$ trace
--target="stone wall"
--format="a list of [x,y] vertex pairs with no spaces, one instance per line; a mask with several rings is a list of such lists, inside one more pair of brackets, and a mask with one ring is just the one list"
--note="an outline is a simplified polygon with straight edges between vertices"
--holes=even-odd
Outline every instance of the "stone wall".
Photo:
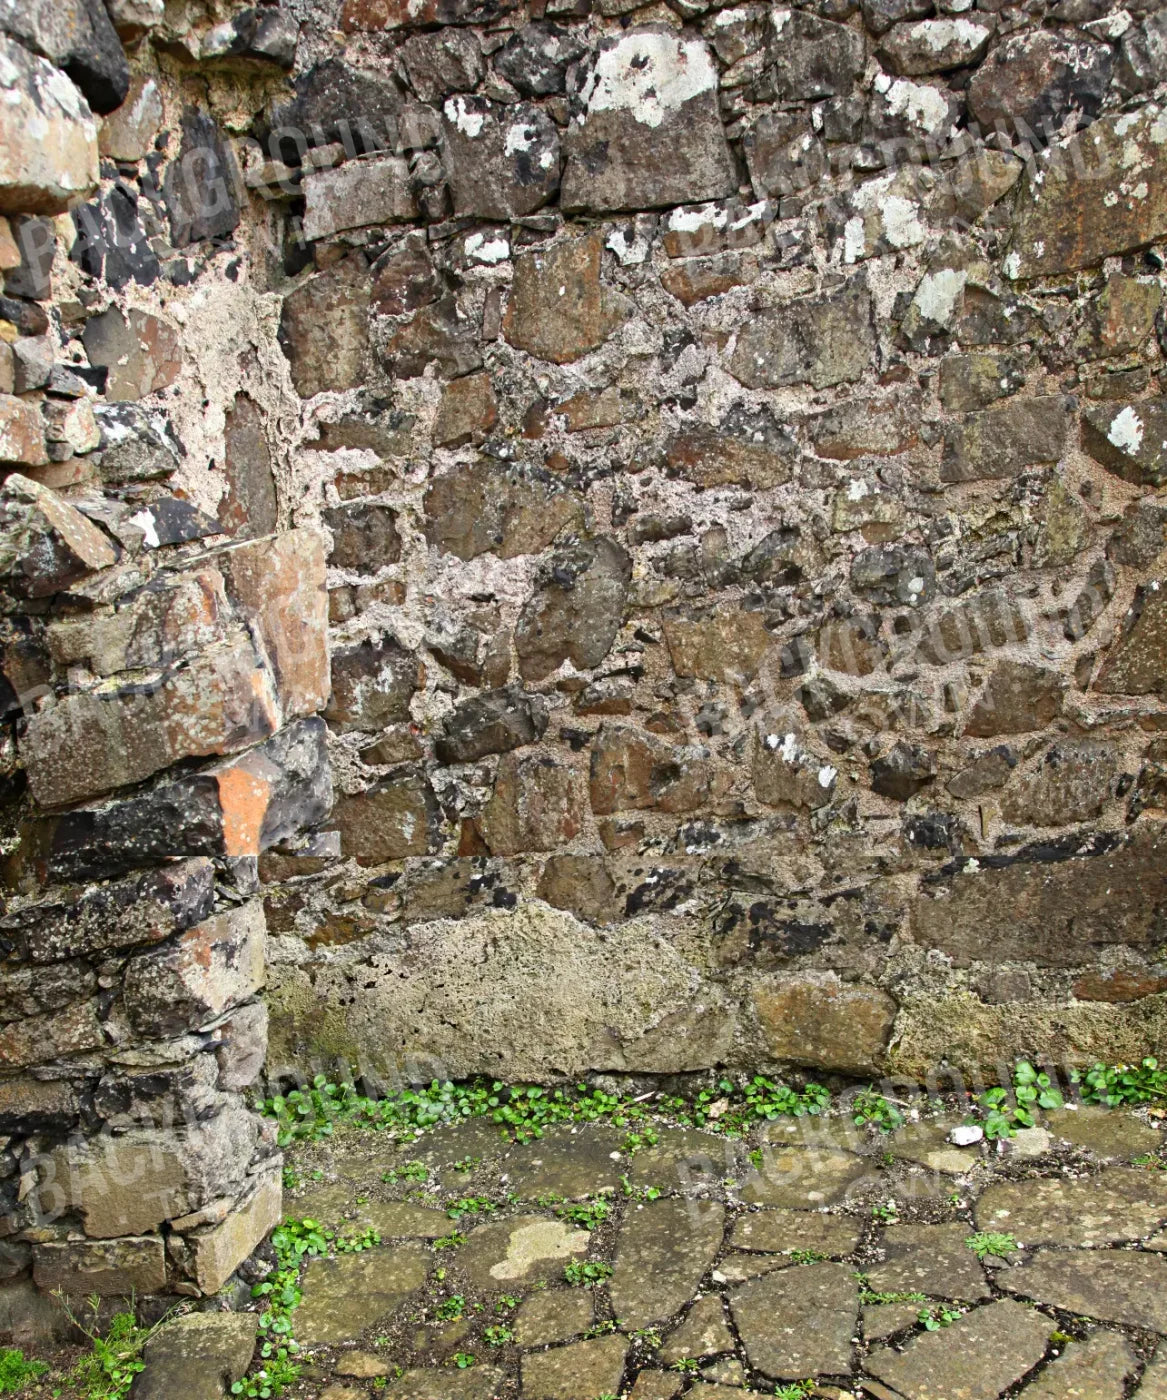
[[1167,1018],[1167,605],[1163,604],[1167,203],[1167,13],[1148,4],[809,0],[804,8],[617,0],[305,0],[247,9],[188,0],[0,0],[0,555],[5,605],[0,1067],[2,1270],[86,1290],[215,1292],[279,1212],[278,1155],[246,1098],[266,1052],[273,1075],[341,1061],[374,1078],[809,1067],[819,1074],[980,1072],[1013,1055],[1122,1058],[1162,1046]]

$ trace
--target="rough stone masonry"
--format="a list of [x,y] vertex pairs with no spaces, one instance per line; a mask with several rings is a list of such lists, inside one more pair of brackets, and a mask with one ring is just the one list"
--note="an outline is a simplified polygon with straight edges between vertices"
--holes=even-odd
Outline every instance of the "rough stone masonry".
[[1163,1046],[1167,1015],[1167,381],[1167,13],[1147,0],[807,0],[803,8],[690,0],[294,0],[245,8],[214,0],[0,0],[0,573],[3,583],[0,1264],[5,1289],[215,1293],[279,1215],[279,1156],[249,1097],[257,1076],[343,1062],[372,1077],[677,1073],[722,1066],[861,1076],[985,1071],[1015,1055],[1122,1058]]

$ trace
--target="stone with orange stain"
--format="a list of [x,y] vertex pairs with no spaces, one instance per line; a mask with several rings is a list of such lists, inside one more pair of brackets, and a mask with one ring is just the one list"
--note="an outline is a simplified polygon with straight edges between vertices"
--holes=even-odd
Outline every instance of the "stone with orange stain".
[[194,657],[186,667],[161,673],[155,681],[107,686],[61,697],[55,704],[31,716],[23,743],[23,758],[33,796],[41,807],[59,806],[90,798],[142,780],[181,759],[236,752],[273,734],[281,724],[273,676],[245,630],[238,629],[225,640]]
[[327,644],[328,612],[324,537],[319,531],[299,527],[280,535],[243,542],[223,550],[214,558],[225,579],[227,591],[238,612],[256,626],[276,679],[278,696],[285,720],[314,714],[327,703],[330,686]]

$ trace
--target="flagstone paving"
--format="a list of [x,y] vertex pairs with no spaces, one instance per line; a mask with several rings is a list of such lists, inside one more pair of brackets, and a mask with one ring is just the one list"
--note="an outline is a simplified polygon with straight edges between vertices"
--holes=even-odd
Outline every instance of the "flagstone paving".
[[[293,1151],[285,1212],[350,1236],[372,1228],[381,1241],[361,1252],[308,1261],[293,1324],[305,1365],[287,1400],[731,1400],[808,1394],[843,1400],[1167,1400],[1167,1174],[1161,1128],[1129,1112],[1083,1109],[1050,1114],[1036,1130],[1004,1144],[953,1145],[948,1136],[960,1118],[924,1119],[887,1136],[845,1121],[779,1120],[741,1139],[664,1126],[637,1139],[609,1125],[560,1126],[526,1145],[506,1142],[495,1126],[471,1121],[403,1145],[354,1131]],[[1018,1247],[980,1259],[967,1242],[978,1230],[1012,1237]]]

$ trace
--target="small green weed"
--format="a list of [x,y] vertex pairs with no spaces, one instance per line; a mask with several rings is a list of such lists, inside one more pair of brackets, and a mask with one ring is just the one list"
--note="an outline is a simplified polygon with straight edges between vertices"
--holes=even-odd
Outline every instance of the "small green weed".
[[1019,1246],[1013,1234],[990,1232],[977,1232],[965,1239],[966,1246],[974,1252],[979,1260],[983,1260],[990,1255],[997,1258],[1006,1259],[1012,1254],[1018,1251]]
[[873,1204],[872,1211],[872,1218],[883,1223],[892,1223],[898,1220],[898,1207],[895,1201]]
[[429,1170],[423,1163],[416,1161],[410,1161],[400,1168],[391,1168],[382,1173],[382,1181],[389,1184],[395,1183],[399,1180],[426,1182],[429,1176]]
[[483,1336],[490,1347],[498,1347],[506,1345],[514,1340],[514,1333],[511,1328],[501,1325],[488,1325],[484,1330]]
[[91,1315],[87,1322],[80,1321],[71,1310],[59,1292],[57,1296],[69,1318],[89,1339],[91,1348],[69,1372],[68,1379],[87,1400],[125,1400],[137,1375],[144,1370],[143,1351],[147,1343],[166,1319],[161,1320],[151,1328],[140,1327],[132,1311],[115,1313],[104,1334],[97,1323],[101,1300],[96,1294],[88,1299]]
[[497,1210],[497,1206],[486,1198],[476,1197],[465,1197],[455,1201],[448,1206],[446,1212],[451,1219],[458,1220],[467,1215],[488,1214]]
[[442,1322],[456,1321],[462,1317],[465,1309],[465,1296],[461,1294],[455,1294],[442,1301],[435,1310],[435,1318]]
[[557,1214],[562,1218],[590,1231],[609,1218],[611,1209],[609,1202],[604,1197],[595,1197],[582,1202],[568,1205],[558,1208]]
[[1167,1070],[1160,1070],[1156,1057],[1148,1056],[1137,1065],[1117,1064],[1108,1066],[1098,1062],[1083,1074],[1076,1071],[1072,1074],[1072,1081],[1077,1085],[1083,1102],[1102,1104],[1112,1107],[1143,1104],[1155,1100],[1167,1099]]
[[904,1124],[904,1116],[896,1106],[873,1089],[869,1088],[855,1096],[851,1104],[852,1117],[855,1124],[859,1127],[869,1123],[886,1133],[894,1131]]
[[815,1388],[814,1380],[797,1381],[786,1385],[778,1385],[773,1393],[779,1400],[803,1400],[814,1392]]
[[452,1358],[454,1365],[461,1369],[467,1369],[473,1367],[476,1363],[477,1359],[474,1354],[463,1352],[456,1352]]
[[926,1295],[918,1292],[878,1292],[863,1286],[860,1292],[860,1302],[864,1305],[894,1304],[901,1303],[923,1303],[927,1301]]
[[686,1374],[695,1374],[699,1369],[699,1363],[698,1359],[685,1357],[679,1359],[672,1364],[671,1369]]
[[432,1240],[433,1249],[444,1249],[457,1247],[465,1243],[467,1237],[463,1234],[455,1231],[448,1235]]
[[1065,1104],[1063,1097],[1046,1072],[1039,1072],[1029,1061],[1019,1061],[1014,1068],[1012,1089],[994,1087],[977,1096],[976,1101],[984,1113],[984,1131],[987,1139],[996,1140],[1012,1137],[1019,1128],[1033,1127],[1036,1122],[1036,1109],[1050,1110],[1060,1108]]
[[622,1174],[620,1179],[623,1193],[626,1198],[648,1201],[656,1200],[663,1194],[661,1189],[654,1186],[634,1186],[627,1174]]
[[37,1360],[27,1360],[20,1349],[0,1349],[0,1395],[18,1395],[30,1382],[49,1371],[48,1364]]
[[922,1309],[918,1314],[918,1321],[929,1331],[937,1331],[950,1325],[963,1315],[959,1309],[952,1309],[942,1304],[928,1308]]
[[646,1147],[658,1145],[659,1137],[657,1131],[651,1123],[645,1123],[641,1128],[627,1133],[623,1143],[623,1151],[631,1157]]
[[613,1271],[611,1266],[601,1262],[572,1260],[564,1267],[564,1277],[567,1283],[572,1286],[593,1287],[610,1277]]
[[789,1257],[794,1265],[801,1265],[825,1261],[829,1256],[813,1250],[803,1249],[789,1251]]

